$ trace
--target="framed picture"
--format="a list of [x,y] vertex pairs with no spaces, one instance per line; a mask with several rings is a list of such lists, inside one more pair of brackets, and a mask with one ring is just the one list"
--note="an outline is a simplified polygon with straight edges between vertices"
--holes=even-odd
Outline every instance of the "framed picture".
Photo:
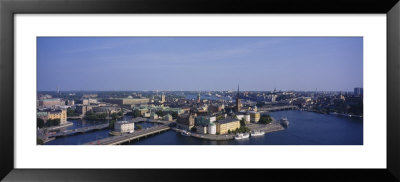
[[280,1],[254,2],[159,2],[116,2],[102,0],[97,2],[87,1],[57,1],[1,2],[1,79],[2,83],[1,106],[1,177],[5,180],[64,180],[131,181],[133,177],[138,180],[193,179],[207,180],[211,176],[233,176],[239,179],[267,177],[275,181],[300,180],[308,181],[335,180],[354,180],[395,181],[400,180],[398,146],[398,113],[399,7],[397,1],[379,2],[318,2],[308,1],[300,3]]

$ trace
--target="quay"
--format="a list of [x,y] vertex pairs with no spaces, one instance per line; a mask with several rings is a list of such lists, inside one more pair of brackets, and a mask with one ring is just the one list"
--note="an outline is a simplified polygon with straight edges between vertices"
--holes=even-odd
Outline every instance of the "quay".
[[163,125],[159,125],[136,131],[132,132],[134,133],[121,134],[123,135],[109,137],[102,139],[83,144],[86,145],[118,145],[123,143],[132,141],[133,140],[137,140],[143,137],[147,137],[147,136],[166,131],[170,129],[170,127]]
[[[250,131],[261,131],[265,132],[265,134],[273,132],[280,131],[286,129],[278,122],[276,122],[273,118],[273,122],[272,122],[269,124],[257,124],[253,123],[247,124],[247,127],[250,128]],[[234,139],[235,134],[213,135],[215,134],[202,134],[191,132],[191,136],[196,138],[208,140],[214,140],[218,141],[225,140],[230,140]],[[175,128],[170,128],[173,130],[179,133],[180,133],[186,130],[184,130]]]
[[107,123],[105,124],[95,125],[86,127],[78,128],[77,129],[61,131],[56,133],[46,135],[48,136],[46,137],[56,137],[69,135],[77,133],[83,133],[88,132],[94,130],[101,130],[109,127],[109,123]]
[[298,110],[299,108],[298,106],[294,105],[288,105],[284,106],[280,106],[268,107],[262,107],[257,109],[261,112],[270,112],[275,111],[290,110]]
[[66,123],[58,126],[55,126],[42,128],[39,130],[45,130],[50,131],[57,130],[59,129],[68,127],[73,125],[73,123],[68,121]]
[[[234,139],[234,135],[232,134],[217,135],[213,134],[205,134],[193,133],[192,131],[191,136],[193,137],[201,139],[210,140],[230,140]],[[179,133],[184,132],[182,131],[186,131],[185,130],[174,128],[170,128],[173,130]],[[190,137],[189,135],[188,137]]]

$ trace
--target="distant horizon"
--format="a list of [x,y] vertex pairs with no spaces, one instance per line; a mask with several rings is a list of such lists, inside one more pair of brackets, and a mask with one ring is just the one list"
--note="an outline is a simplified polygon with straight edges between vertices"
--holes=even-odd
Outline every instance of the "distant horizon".
[[212,91],[234,90],[238,83],[249,91],[260,91],[281,90],[316,91],[344,91],[349,92],[358,87],[363,87],[363,37],[358,37],[37,37],[37,89],[43,91],[60,90],[105,91],[156,90],[195,91],[203,90]]
[[[211,91],[212,92],[217,91],[215,92],[230,91],[238,91],[236,90],[58,90],[61,92],[207,92]],[[340,90],[330,90],[332,91],[324,90],[278,90],[277,88],[276,92],[291,92],[289,91],[298,92],[354,92],[354,88],[351,90],[346,91]],[[274,90],[240,90],[240,92],[244,91],[257,92],[271,92]],[[39,90],[41,91],[36,91],[39,92],[57,92],[57,90]],[[364,88],[362,87],[354,87],[357,88]]]

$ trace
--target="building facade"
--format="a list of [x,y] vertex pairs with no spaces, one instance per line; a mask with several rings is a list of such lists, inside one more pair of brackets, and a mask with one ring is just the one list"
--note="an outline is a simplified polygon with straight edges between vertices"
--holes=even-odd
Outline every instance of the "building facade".
[[172,115],[168,114],[164,116],[163,115],[163,120],[168,121],[172,121],[173,120]]
[[212,124],[208,125],[208,134],[216,134],[216,125],[214,123],[210,123]]
[[228,119],[221,120],[217,122],[216,123],[216,133],[219,134],[226,134],[230,131],[233,131],[239,128],[240,128],[240,121],[236,119],[232,118],[228,118]]
[[46,107],[61,106],[65,105],[65,101],[63,101],[59,98],[54,98],[50,99],[47,99],[39,100],[39,106]]
[[190,129],[193,128],[195,124],[195,119],[197,115],[198,114],[192,113],[188,114],[183,114],[179,116],[178,117],[176,122],[177,124],[177,128],[188,130],[192,130]]
[[250,113],[250,119],[252,123],[258,123],[258,122],[260,119],[260,113],[258,112],[253,111],[251,112]]
[[150,99],[148,98],[112,98],[110,99],[105,99],[104,102],[111,103],[111,104],[124,105],[132,105],[145,104],[149,103]]
[[120,121],[116,122],[114,127],[114,131],[124,133],[130,133],[134,132],[134,124],[133,122],[123,121]]
[[67,113],[66,109],[62,109],[52,110],[46,109],[48,110],[41,110],[37,111],[37,118],[39,118],[47,122],[47,120],[51,120],[58,119],[60,120],[60,125],[66,124],[67,122]]

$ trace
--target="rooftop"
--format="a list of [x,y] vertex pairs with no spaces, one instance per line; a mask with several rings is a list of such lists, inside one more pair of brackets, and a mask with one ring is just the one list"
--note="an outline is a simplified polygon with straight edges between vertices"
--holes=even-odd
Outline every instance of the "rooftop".
[[236,122],[240,120],[233,118],[228,118],[221,120],[217,121],[218,123],[223,124],[232,122]]

